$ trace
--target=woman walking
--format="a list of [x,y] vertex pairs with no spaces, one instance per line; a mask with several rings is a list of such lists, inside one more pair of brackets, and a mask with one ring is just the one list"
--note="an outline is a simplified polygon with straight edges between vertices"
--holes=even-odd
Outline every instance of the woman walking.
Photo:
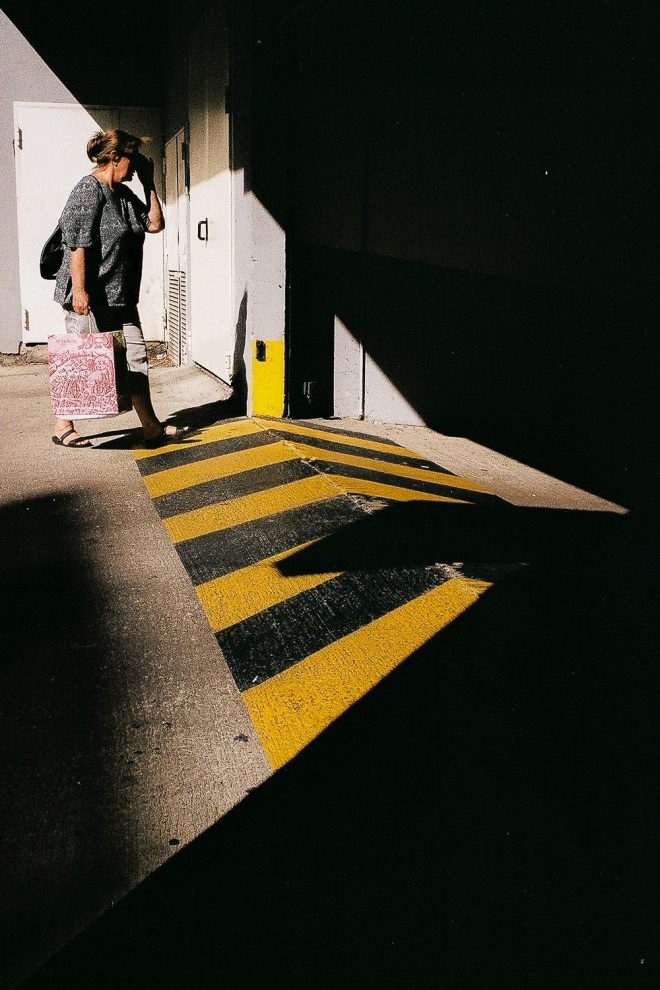
[[[92,314],[98,331],[124,331],[132,401],[142,426],[146,446],[157,446],[179,439],[189,432],[189,427],[178,428],[160,422],[153,408],[150,394],[146,348],[137,307],[139,296],[145,234],[160,233],[165,227],[161,205],[155,188],[153,162],[140,154],[141,139],[117,128],[96,132],[87,144],[87,155],[96,167],[76,184],[69,197],[59,222],[64,248],[63,262],[57,275],[54,298],[64,308],[65,332],[79,333]],[[71,420],[56,419],[53,442],[64,447],[87,448],[93,446],[88,439],[78,434]],[[146,202],[142,202],[125,184],[136,174],[143,186]]]

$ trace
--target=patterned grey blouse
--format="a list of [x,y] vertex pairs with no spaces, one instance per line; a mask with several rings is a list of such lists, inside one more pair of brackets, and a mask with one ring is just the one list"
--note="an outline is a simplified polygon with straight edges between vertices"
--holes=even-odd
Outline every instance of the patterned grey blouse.
[[147,206],[129,189],[120,184],[113,191],[90,174],[83,177],[72,190],[59,222],[63,234],[64,256],[62,265],[56,279],[54,300],[65,307],[70,307],[72,300],[72,286],[70,274],[70,250],[80,247],[86,248],[86,287],[92,306],[134,306],[138,304],[142,267],[142,256],[145,232],[149,223]]

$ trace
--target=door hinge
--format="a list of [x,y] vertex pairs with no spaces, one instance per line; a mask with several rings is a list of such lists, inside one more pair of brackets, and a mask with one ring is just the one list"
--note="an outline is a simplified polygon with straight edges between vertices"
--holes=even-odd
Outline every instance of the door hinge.
[[163,307],[162,316],[162,320],[163,326],[167,334],[168,318],[167,309]]
[[23,131],[19,126],[16,131],[15,142],[15,149],[22,150],[23,148]]
[[30,321],[28,309],[24,309],[24,328],[26,333],[29,333],[30,327]]

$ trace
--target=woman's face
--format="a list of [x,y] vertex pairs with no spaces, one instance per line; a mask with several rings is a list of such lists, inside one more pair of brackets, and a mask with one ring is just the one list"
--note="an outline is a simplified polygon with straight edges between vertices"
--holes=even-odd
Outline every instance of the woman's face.
[[135,155],[122,154],[119,158],[115,165],[113,178],[115,182],[131,181],[135,173]]

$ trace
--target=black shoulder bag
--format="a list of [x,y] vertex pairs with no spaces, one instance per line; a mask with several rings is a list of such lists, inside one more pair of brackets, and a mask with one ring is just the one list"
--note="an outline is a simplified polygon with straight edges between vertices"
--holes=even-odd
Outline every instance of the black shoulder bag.
[[46,242],[41,252],[39,265],[41,277],[48,280],[52,280],[56,278],[62,264],[64,255],[62,232],[58,225]]

